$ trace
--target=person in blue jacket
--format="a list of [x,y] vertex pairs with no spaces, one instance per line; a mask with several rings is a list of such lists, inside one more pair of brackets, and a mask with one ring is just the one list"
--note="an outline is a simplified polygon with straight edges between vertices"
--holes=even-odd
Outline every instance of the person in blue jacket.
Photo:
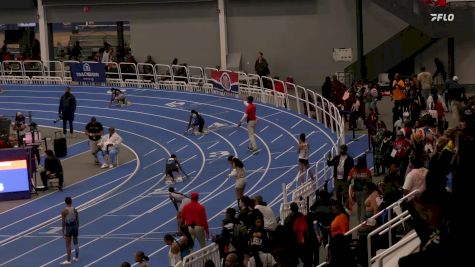
[[76,109],[76,100],[74,96],[71,92],[71,89],[72,88],[68,87],[65,89],[65,93],[61,96],[60,100],[58,113],[63,122],[63,133],[66,134],[67,132],[67,122],[69,122],[70,133],[73,134],[73,126],[74,116]]

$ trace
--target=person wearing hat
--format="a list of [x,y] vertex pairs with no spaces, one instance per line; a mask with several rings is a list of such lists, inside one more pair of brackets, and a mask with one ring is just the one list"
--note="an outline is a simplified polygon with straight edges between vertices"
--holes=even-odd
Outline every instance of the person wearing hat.
[[257,147],[254,134],[255,134],[255,130],[257,121],[256,112],[256,107],[252,100],[254,100],[253,96],[248,96],[246,101],[245,104],[246,106],[244,115],[238,123],[238,127],[240,127],[244,119],[246,118],[249,137],[249,144],[248,149],[253,152],[257,152]]
[[206,241],[209,237],[209,231],[207,219],[206,211],[205,207],[198,202],[199,194],[196,192],[191,192],[191,202],[184,206],[182,210],[182,223],[187,226],[191,236],[199,242],[201,248],[205,247]]
[[348,155],[348,148],[346,144],[342,144],[340,147],[339,155],[332,158],[330,154],[327,163],[328,166],[333,166],[334,168],[333,175],[334,173],[334,182],[337,199],[340,203],[346,204],[348,196],[348,188],[349,190],[348,177],[350,172],[354,165],[354,161],[352,157]]

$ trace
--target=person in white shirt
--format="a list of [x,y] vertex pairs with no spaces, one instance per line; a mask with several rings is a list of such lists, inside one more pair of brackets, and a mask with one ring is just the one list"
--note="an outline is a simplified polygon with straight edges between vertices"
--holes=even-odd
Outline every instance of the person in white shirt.
[[311,166],[309,162],[309,150],[310,150],[308,142],[306,140],[306,135],[303,133],[301,133],[299,138],[298,149],[297,147],[298,152],[298,156],[299,180],[300,184],[305,182],[304,178],[305,176],[304,169],[307,171],[308,177],[312,179],[313,181],[314,177],[313,174],[311,170]]
[[[122,139],[116,132],[114,127],[109,127],[109,134],[102,136],[98,144],[99,152],[98,150],[97,157],[101,165],[101,168],[113,168],[117,158],[119,151],[119,147],[122,143]],[[105,156],[108,155],[108,159],[106,161]]]
[[426,176],[428,172],[428,169],[424,168],[424,164],[422,160],[418,158],[412,156],[411,161],[412,169],[406,176],[405,181],[403,187],[404,194],[406,195],[418,189],[421,194],[424,190],[425,192],[426,184]]
[[273,212],[271,208],[265,205],[266,203],[263,202],[263,200],[262,196],[257,196],[254,198],[255,204],[255,209],[259,210],[262,214],[264,218],[264,229],[271,233],[275,231],[277,227],[277,222],[276,217]]
[[110,49],[108,46],[104,51],[103,53],[101,62],[104,63],[112,61],[110,59]]
[[236,181],[235,183],[236,197],[238,206],[239,208],[239,203],[240,199],[244,196],[244,191],[246,186],[247,180],[245,175],[245,171],[243,162],[239,159],[231,155],[231,156],[228,157],[228,162],[231,164],[232,170],[228,175],[229,178],[234,177],[235,177]]
[[427,99],[430,93],[430,91],[432,87],[433,82],[431,73],[427,71],[425,67],[421,67],[421,71],[417,76],[418,87],[421,89],[421,92],[425,99]]

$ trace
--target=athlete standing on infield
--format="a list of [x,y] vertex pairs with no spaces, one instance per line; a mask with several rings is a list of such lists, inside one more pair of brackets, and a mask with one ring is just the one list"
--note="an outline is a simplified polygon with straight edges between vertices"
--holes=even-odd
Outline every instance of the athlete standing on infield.
[[61,213],[62,221],[62,230],[63,236],[66,242],[67,259],[63,262],[59,264],[64,265],[70,265],[71,263],[71,238],[75,246],[75,256],[72,260],[73,262],[77,262],[79,259],[79,248],[78,239],[79,219],[77,210],[72,206],[72,201],[71,197],[66,197],[65,202],[66,206]]
[[256,113],[256,107],[253,103],[253,96],[248,96],[247,98],[247,102],[245,102],[246,107],[245,112],[238,124],[238,127],[240,127],[242,123],[243,120],[246,119],[249,136],[249,145],[248,149],[252,151],[253,152],[257,152],[257,147],[254,135],[255,133],[256,124],[257,120]]

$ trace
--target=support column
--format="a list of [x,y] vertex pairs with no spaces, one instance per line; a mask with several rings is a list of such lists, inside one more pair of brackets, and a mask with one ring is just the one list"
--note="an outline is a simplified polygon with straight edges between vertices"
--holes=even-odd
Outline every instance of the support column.
[[448,77],[446,78],[451,79],[455,74],[455,57],[454,38],[448,38]]
[[219,28],[220,50],[220,63],[221,69],[227,69],[227,55],[228,51],[227,42],[227,31],[226,16],[226,12],[224,0],[218,0],[219,23]]
[[44,7],[42,1],[44,0],[37,0],[38,5],[37,14],[39,29],[39,33],[40,51],[41,59],[42,61],[46,61],[50,60],[49,36],[48,31],[48,24],[46,18],[46,11]]
[[357,22],[356,20],[357,30],[357,54],[358,60],[357,77],[362,80],[366,79],[366,64],[364,54],[364,46],[363,19],[363,6],[362,4],[363,0],[356,0],[356,16]]
[[124,25],[123,21],[119,21],[118,23],[117,21],[117,37],[118,45],[117,50],[119,56],[120,54],[120,60],[123,60],[126,53],[125,49],[124,30]]

